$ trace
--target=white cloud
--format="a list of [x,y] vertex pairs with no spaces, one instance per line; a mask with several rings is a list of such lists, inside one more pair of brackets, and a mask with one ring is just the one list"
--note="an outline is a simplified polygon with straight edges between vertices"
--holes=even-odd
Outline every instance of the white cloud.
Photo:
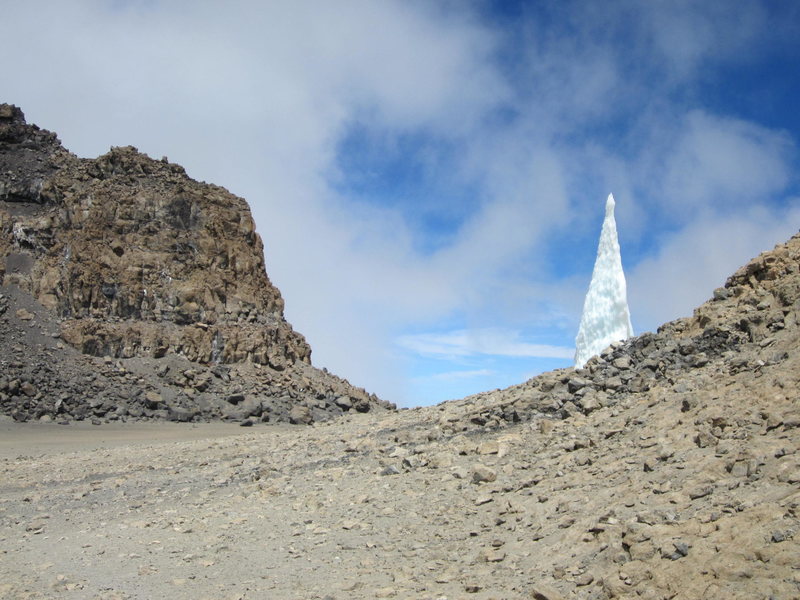
[[419,383],[436,382],[450,382],[462,380],[486,377],[490,377],[496,374],[495,371],[487,369],[477,369],[475,370],[463,370],[443,372],[427,376],[414,378],[415,382]]
[[724,3],[710,2],[696,2],[692,0],[680,0],[675,2],[665,3],[661,2],[635,3],[634,9],[642,25],[647,40],[665,63],[671,76],[678,80],[697,75],[700,69],[710,61],[720,61],[735,56],[741,60],[742,53],[752,52],[752,44],[764,30],[765,23],[769,20],[764,7],[757,3],[742,4],[734,9]]
[[444,333],[425,333],[399,336],[395,343],[402,348],[417,354],[432,357],[447,358],[466,357],[479,355],[517,357],[559,358],[570,359],[574,356],[574,348],[569,348],[543,344],[538,344],[522,341],[520,332],[499,328],[485,328],[481,329],[457,330]]
[[672,207],[685,218],[710,205],[717,209],[728,210],[735,206],[767,198],[783,189],[789,180],[792,143],[788,135],[736,119],[718,117],[699,111],[692,111],[686,117],[675,147],[667,157],[663,187],[668,197],[667,206]]

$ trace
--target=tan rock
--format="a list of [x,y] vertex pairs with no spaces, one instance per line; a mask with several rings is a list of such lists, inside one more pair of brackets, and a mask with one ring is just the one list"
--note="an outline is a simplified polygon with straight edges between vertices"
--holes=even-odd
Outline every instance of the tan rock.
[[485,465],[479,463],[472,466],[472,480],[476,483],[487,483],[495,481],[497,477],[497,474],[495,470]]
[[553,588],[544,584],[536,583],[530,593],[530,598],[533,600],[565,600],[565,596]]
[[22,308],[17,310],[15,314],[18,319],[25,321],[29,321],[35,318],[35,314],[32,313],[24,308]]
[[477,450],[478,455],[484,455],[497,454],[500,449],[498,442],[494,440],[489,440],[478,445]]

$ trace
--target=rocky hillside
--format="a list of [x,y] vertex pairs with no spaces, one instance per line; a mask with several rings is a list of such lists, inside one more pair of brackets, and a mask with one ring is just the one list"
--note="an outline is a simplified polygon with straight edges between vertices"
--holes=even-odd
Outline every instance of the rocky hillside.
[[[162,417],[185,419],[214,417],[288,419],[309,423],[350,409],[367,410],[384,404],[344,381],[312,368],[310,345],[284,320],[282,296],[266,275],[262,245],[246,202],[220,187],[192,180],[179,165],[149,158],[132,147],[115,148],[96,159],[80,159],[63,148],[55,134],[26,123],[21,109],[0,103],[0,278],[6,314],[0,324],[3,348],[10,347],[0,381],[0,409],[20,419]],[[64,346],[103,361],[74,359]],[[242,378],[250,370],[258,376]]]
[[[0,598],[93,598],[109,600],[224,598],[412,599],[605,600],[616,598],[661,600],[800,599],[800,234],[741,268],[692,316],[615,346],[580,370],[566,369],[544,374],[521,385],[431,407],[377,414],[353,414],[313,428],[266,427],[234,437],[60,452],[24,449],[0,462],[0,544]],[[29,430],[45,435],[72,429],[37,424]]]
[[[567,368],[548,372],[519,385],[502,390],[477,394],[450,406],[459,406],[458,419],[445,418],[444,427],[457,431],[500,427],[542,415],[558,418],[589,414],[604,407],[613,407],[619,399],[664,390],[682,392],[695,374],[711,372],[722,378],[742,372],[760,373],[771,367],[785,367],[784,363],[795,354],[800,344],[800,233],[790,240],[754,259],[727,279],[725,286],[714,291],[712,299],[695,310],[693,316],[664,324],[655,333],[649,332],[612,345],[580,369]],[[461,409],[465,406],[471,407],[464,414]]]

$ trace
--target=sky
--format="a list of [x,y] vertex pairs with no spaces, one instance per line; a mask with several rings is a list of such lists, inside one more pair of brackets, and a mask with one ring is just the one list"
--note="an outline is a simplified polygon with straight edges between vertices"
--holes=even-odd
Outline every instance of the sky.
[[401,0],[275,1],[79,0],[3,2],[0,41],[4,64],[0,100],[21,106],[29,122],[57,132],[66,147],[81,157],[95,157],[124,144],[183,165],[192,178],[221,185],[248,201],[264,243],[267,272],[286,300],[285,317],[311,343],[313,363],[402,406],[426,405],[521,382],[546,370],[571,365],[582,304],[590,280],[607,194],[613,191],[632,322],[637,334],[693,312],[736,268],[800,230],[799,144],[800,140],[800,3],[794,1],[511,1]]

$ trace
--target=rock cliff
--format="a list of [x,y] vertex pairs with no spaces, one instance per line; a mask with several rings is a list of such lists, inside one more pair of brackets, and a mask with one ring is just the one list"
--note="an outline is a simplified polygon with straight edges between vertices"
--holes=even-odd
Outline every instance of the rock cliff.
[[[296,399],[308,396],[318,413],[339,413],[348,402],[334,400],[343,395],[363,409],[377,405],[377,399],[328,374],[311,369],[311,349],[303,337],[284,320],[282,295],[270,281],[265,270],[263,246],[246,202],[221,187],[195,181],[178,165],[149,157],[130,146],[116,148],[95,159],[81,159],[64,149],[55,134],[26,123],[22,110],[12,105],[0,104],[0,281],[5,288],[26,292],[39,307],[40,320],[57,319],[59,338],[83,354],[115,360],[180,358],[205,368],[245,365],[263,367],[263,380],[296,391]],[[180,403],[191,406],[192,397]]]

